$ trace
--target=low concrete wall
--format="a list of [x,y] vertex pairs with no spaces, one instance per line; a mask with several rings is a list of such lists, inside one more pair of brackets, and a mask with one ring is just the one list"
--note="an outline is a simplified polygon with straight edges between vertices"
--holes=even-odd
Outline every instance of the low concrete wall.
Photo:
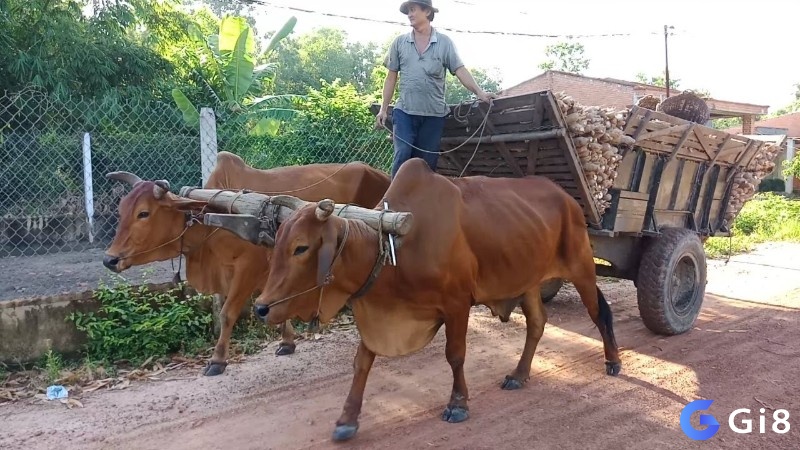
[[[83,312],[98,311],[100,304],[93,297],[93,291],[89,290],[84,292],[19,300],[0,302],[0,362],[11,365],[26,364],[36,361],[47,351],[48,346],[67,357],[77,356],[86,340],[86,336],[75,327],[67,318],[72,312]],[[159,284],[147,284],[150,290],[162,292],[176,288],[172,282]],[[192,295],[194,291],[187,287],[186,291],[188,295]],[[200,306],[210,309],[210,305]]]

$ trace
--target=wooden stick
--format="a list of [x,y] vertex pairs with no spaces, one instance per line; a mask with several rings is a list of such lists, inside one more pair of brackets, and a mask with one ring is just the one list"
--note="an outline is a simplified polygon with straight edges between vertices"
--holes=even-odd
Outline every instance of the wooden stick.
[[[253,192],[233,191],[214,189],[200,189],[189,187],[183,187],[180,191],[180,196],[199,201],[208,202],[210,207],[224,213],[258,217],[271,205],[279,207],[278,214],[278,221],[282,222],[288,219],[294,211],[302,207],[317,202],[308,202],[296,197],[285,195],[270,196]],[[354,205],[336,204],[333,214],[344,218],[362,220],[369,226],[377,231],[380,227],[384,232],[400,235],[405,235],[410,231],[413,221],[413,215],[408,212],[389,212],[382,215],[380,210],[369,209]]]

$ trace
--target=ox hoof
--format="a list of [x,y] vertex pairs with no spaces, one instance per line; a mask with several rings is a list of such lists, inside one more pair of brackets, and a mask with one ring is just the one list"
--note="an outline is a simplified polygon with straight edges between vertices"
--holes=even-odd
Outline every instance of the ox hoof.
[[205,376],[214,376],[222,374],[225,371],[227,364],[226,362],[212,362],[210,360],[201,373]]
[[607,362],[609,361],[605,362],[607,375],[613,376],[617,376],[619,373],[621,369],[621,363],[617,362]]
[[502,390],[515,390],[523,388],[523,382],[516,379],[510,376],[506,376],[501,386]]
[[294,343],[280,343],[278,347],[275,352],[276,356],[282,356],[292,354],[295,352],[296,344]]
[[356,433],[358,429],[358,425],[337,425],[334,430],[332,434],[332,440],[337,441],[344,441],[352,438]]
[[442,415],[442,420],[451,423],[456,423],[464,421],[469,418],[469,414],[467,409],[462,407],[456,406],[447,406]]

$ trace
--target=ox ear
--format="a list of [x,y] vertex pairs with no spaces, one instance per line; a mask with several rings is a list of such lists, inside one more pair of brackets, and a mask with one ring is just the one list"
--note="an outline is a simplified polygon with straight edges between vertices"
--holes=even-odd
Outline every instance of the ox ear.
[[271,197],[270,202],[275,205],[282,206],[289,208],[295,211],[305,206],[308,202],[296,197],[288,195],[276,195]]
[[331,274],[333,261],[337,245],[337,231],[334,223],[327,223],[322,228],[322,243],[318,255],[317,282],[319,286],[327,285],[329,281],[327,277]]
[[111,172],[106,175],[107,179],[120,181],[128,183],[133,186],[142,181],[140,177],[132,173],[124,171],[114,171],[116,172]]
[[170,190],[170,186],[168,180],[156,180],[154,183],[153,194],[156,199],[159,200],[163,199]]
[[333,200],[327,199],[319,201],[315,212],[316,218],[321,221],[326,221],[334,211],[335,204]]

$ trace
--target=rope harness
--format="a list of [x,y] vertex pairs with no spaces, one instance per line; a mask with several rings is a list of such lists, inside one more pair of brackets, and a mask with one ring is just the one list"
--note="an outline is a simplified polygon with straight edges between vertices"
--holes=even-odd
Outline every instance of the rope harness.
[[[317,323],[320,315],[322,299],[324,294],[324,288],[330,284],[334,278],[332,272],[334,264],[342,252],[348,238],[350,224],[348,219],[344,217],[344,229],[343,236],[337,247],[337,249],[325,276],[322,283],[318,283],[314,286],[298,293],[285,297],[269,304],[270,308],[311,292],[318,288],[320,289],[316,314],[311,321],[312,325]],[[350,295],[347,302],[362,296],[371,288],[379,275],[389,256],[388,240],[384,239],[383,226],[382,227],[384,214],[391,211],[383,210],[378,221],[379,225],[378,234],[378,255],[372,268],[366,280],[356,292]],[[338,215],[349,205],[339,211]]]
[[[384,122],[380,125],[391,134],[396,139],[408,145],[412,148],[425,153],[436,154],[447,154],[456,151],[462,147],[480,131],[479,141],[477,142],[472,154],[459,175],[458,178],[462,177],[476,155],[480,145],[480,140],[483,136],[489,116],[493,107],[493,103],[489,103],[489,106],[480,124],[470,136],[464,140],[464,142],[453,148],[445,151],[432,151],[420,148],[405,140],[395,135],[393,131],[386,126]],[[469,104],[471,110],[479,101],[477,99],[470,103],[460,103],[455,109],[453,115],[456,121],[465,124],[468,122],[468,113],[465,114],[460,111],[464,105]]]

